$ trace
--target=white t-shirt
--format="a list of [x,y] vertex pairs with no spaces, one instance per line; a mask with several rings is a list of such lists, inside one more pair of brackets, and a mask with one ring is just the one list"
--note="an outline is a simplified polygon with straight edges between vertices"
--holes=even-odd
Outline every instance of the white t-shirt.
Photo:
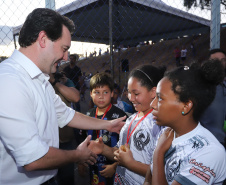
[[182,49],[181,52],[181,57],[186,57],[187,49]]
[[32,162],[44,156],[48,151],[50,146],[58,148],[59,143],[58,126],[63,127],[71,121],[74,115],[74,110],[66,106],[55,92],[48,80],[49,76],[42,73],[36,65],[19,51],[15,50],[11,57],[0,64],[0,100],[1,104],[0,109],[0,184],[9,185],[17,184],[18,185],[38,185],[52,178],[57,172],[57,170],[44,170],[27,172],[23,166]]
[[[130,149],[132,153],[135,160],[148,165],[152,162],[151,161],[154,149],[156,144],[156,140],[162,127],[159,126],[155,124],[152,113],[150,113],[136,128],[131,136],[129,141]],[[124,167],[120,166],[118,166],[116,170],[115,181],[114,185],[140,185],[144,183],[145,177],[144,177],[129,170]],[[138,113],[135,113],[129,117],[120,132],[119,139],[117,146],[118,147],[125,144],[127,140],[127,134],[129,126],[129,125],[136,115]],[[141,118],[142,117],[139,117],[134,120],[130,129],[130,133]]]
[[[224,179],[226,178],[226,155],[224,147],[219,142],[209,131],[199,124],[196,128],[190,132],[186,134],[174,139],[170,148],[165,155],[165,171],[166,179],[169,185],[175,180],[179,183],[185,185],[203,185],[222,184]],[[151,164],[151,171],[153,166]]]

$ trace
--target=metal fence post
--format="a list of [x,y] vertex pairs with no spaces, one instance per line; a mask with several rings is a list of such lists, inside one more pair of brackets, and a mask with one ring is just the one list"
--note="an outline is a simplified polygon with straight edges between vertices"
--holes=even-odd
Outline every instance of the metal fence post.
[[109,0],[109,39],[110,51],[110,55],[111,69],[113,80],[114,78],[114,71],[113,56],[113,42],[112,27],[112,8],[113,4],[112,0]]
[[45,0],[45,7],[53,10],[56,10],[55,5],[55,0]]
[[220,0],[211,0],[211,20],[210,37],[210,49],[220,48],[220,15],[221,17],[220,12],[220,4],[221,4]]

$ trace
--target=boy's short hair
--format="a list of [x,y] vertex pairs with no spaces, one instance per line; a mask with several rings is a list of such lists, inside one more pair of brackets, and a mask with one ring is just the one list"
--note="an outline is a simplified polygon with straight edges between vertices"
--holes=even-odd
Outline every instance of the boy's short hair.
[[103,73],[98,73],[93,76],[90,81],[90,93],[93,89],[98,88],[104,86],[108,86],[111,91],[111,93],[114,89],[114,82],[111,76],[107,73],[101,72]]

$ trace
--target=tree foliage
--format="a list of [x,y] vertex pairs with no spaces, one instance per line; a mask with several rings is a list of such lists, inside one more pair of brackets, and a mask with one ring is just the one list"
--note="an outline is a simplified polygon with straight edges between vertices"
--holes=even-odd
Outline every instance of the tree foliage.
[[[200,6],[202,10],[203,9],[206,7],[210,7],[211,1],[212,0],[184,0],[184,6],[188,8],[189,9],[193,6],[198,7],[196,6]],[[226,0],[221,0],[221,5],[222,3],[225,7],[226,5]]]

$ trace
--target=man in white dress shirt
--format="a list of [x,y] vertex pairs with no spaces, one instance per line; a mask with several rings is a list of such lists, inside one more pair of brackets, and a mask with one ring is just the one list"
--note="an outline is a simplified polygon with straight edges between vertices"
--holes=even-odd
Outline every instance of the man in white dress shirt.
[[74,31],[74,25],[72,21],[52,10],[43,8],[39,8],[31,12],[28,16],[20,32],[19,41],[20,47],[19,51],[15,50],[11,57],[0,64],[0,100],[1,104],[0,111],[0,184],[9,185],[15,184],[20,185],[56,184],[54,177],[57,172],[57,168],[67,163],[74,162],[86,165],[96,163],[96,155],[88,149],[90,137],[88,136],[84,142],[80,144],[76,150],[62,150],[58,149],[59,143],[58,127],[68,126],[81,129],[94,129],[92,130],[106,129],[112,132],[119,132],[123,124],[123,118],[111,121],[105,121],[89,117],[79,113],[68,107],[62,102],[59,96],[55,94],[53,87],[55,83],[49,84],[49,74],[56,72],[56,67],[61,60],[67,60],[68,52],[71,42],[71,35]]

